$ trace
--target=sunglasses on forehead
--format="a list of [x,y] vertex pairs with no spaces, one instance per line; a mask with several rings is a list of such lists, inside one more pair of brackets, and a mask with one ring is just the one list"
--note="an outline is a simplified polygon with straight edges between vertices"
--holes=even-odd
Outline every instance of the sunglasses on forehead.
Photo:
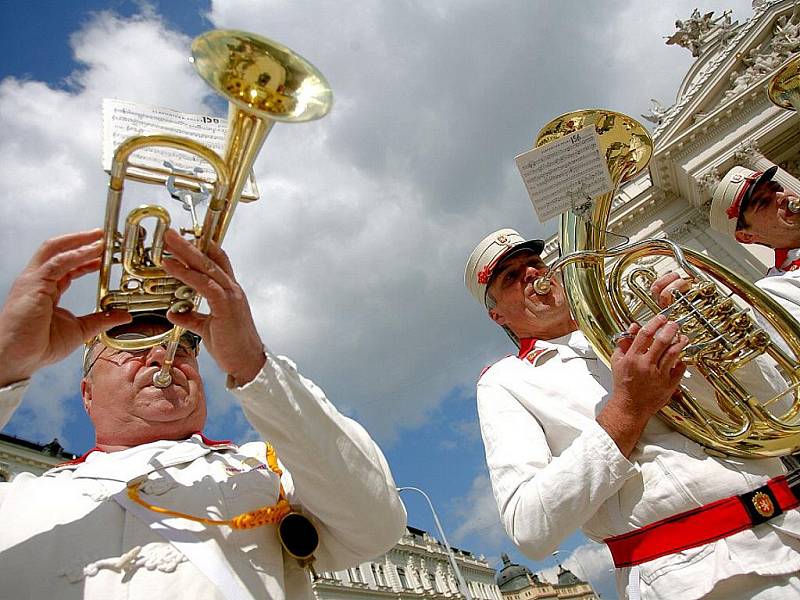
[[[109,359],[113,357],[124,357],[127,359],[146,355],[151,349],[151,347],[135,350],[120,350],[112,349],[110,353],[103,354],[108,349],[105,345],[92,360],[93,351],[100,343],[99,338],[95,338],[91,343],[87,345],[84,355],[83,366],[83,375],[87,375],[90,370],[99,359],[104,356]],[[199,353],[199,349],[201,337],[192,332],[186,331],[179,340],[178,353],[191,354],[195,356]],[[147,338],[151,336],[143,332],[129,331],[115,334],[113,328],[110,333],[114,339],[121,340],[139,340]],[[165,342],[159,345],[167,345]]]

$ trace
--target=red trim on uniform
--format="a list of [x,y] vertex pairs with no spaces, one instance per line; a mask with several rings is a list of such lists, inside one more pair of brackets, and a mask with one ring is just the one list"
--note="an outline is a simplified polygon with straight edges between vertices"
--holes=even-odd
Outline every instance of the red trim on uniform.
[[782,265],[788,259],[789,248],[778,248],[774,250],[775,254],[775,269],[781,269]]
[[[750,528],[754,525],[753,521],[742,497],[737,495],[727,498],[684,512],[672,516],[632,531],[605,539],[617,568],[632,566],[684,550],[710,543]],[[784,475],[769,480],[766,485],[773,494],[782,512],[800,506],[800,501],[788,484]]]
[[216,446],[231,445],[235,444],[230,440],[225,440],[217,441],[207,438],[202,432],[198,431],[192,435],[199,435],[204,443],[209,446]]
[[726,213],[729,219],[738,219],[741,202],[746,192],[763,173],[764,172],[756,172],[745,178],[744,183],[738,192],[730,206],[726,209]]
[[96,451],[103,452],[100,448],[94,447],[79,457],[59,464],[55,468],[63,467],[68,466],[75,465],[83,463],[90,454]]
[[533,350],[538,340],[537,338],[520,338],[520,344],[519,351],[517,356],[521,359],[525,357],[529,353]]
[[775,249],[775,269],[780,271],[787,272],[795,271],[800,269],[800,258],[796,259],[785,266],[783,266],[788,258],[788,255],[791,249],[787,248]]
[[[83,463],[91,453],[96,452],[94,451],[105,452],[98,447],[94,447],[78,458],[58,464],[55,468],[75,465]],[[209,446],[219,446],[234,445],[232,441],[228,440],[217,441],[207,438],[203,433],[198,431],[193,434],[199,435],[204,443]]]

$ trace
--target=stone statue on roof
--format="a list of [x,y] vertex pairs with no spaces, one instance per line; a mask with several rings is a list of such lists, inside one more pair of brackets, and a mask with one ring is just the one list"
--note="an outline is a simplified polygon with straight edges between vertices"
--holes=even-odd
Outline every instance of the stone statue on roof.
[[697,57],[700,55],[701,37],[705,34],[709,32],[714,24],[712,20],[713,12],[709,12],[703,15],[696,7],[687,21],[676,20],[675,24],[677,31],[671,36],[667,37],[666,45],[676,45],[687,48],[691,51],[693,57]]
[[668,108],[662,105],[659,101],[655,99],[651,99],[651,106],[648,114],[641,114],[642,117],[648,121],[656,124],[660,124],[668,110]]

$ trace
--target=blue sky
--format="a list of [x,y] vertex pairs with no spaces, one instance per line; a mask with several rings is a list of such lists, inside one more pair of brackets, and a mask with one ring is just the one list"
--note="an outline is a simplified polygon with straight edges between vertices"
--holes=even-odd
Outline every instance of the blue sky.
[[[463,267],[471,248],[487,233],[508,225],[528,236],[552,236],[556,223],[538,224],[514,164],[514,156],[530,148],[538,128],[557,114],[580,107],[603,106],[635,115],[647,112],[652,97],[669,106],[692,59],[684,49],[663,45],[677,18],[686,18],[696,5],[688,2],[522,2],[369,2],[346,4],[325,0],[259,0],[107,1],[5,0],[0,3],[0,161],[4,171],[0,183],[0,292],[2,296],[41,240],[64,232],[101,224],[106,182],[100,163],[100,100],[111,97],[205,114],[219,113],[222,104],[185,63],[191,38],[212,27],[247,29],[285,43],[313,62],[330,80],[335,97],[332,114],[314,124],[275,126],[255,167],[263,199],[240,208],[225,245],[251,302],[262,337],[273,351],[291,356],[342,411],[363,423],[383,447],[399,485],[421,487],[431,496],[451,544],[485,555],[496,568],[502,551],[535,570],[552,566],[554,561],[534,562],[519,555],[501,530],[491,496],[476,417],[474,384],[481,369],[511,351],[508,340],[485,316],[463,288]],[[76,394],[80,359],[77,355],[36,375],[27,399],[4,432],[44,443],[57,436],[70,451],[81,453],[93,445],[92,432]],[[206,432],[212,437],[243,440],[255,435],[223,388],[223,376],[203,357],[211,416]],[[577,533],[560,547],[559,559],[613,596],[604,552]],[[410,525],[434,532],[435,527],[422,497],[406,496]],[[82,313],[94,306],[94,279],[72,288],[65,305]],[[703,11],[733,8],[735,19],[748,18],[750,2],[703,2]]]

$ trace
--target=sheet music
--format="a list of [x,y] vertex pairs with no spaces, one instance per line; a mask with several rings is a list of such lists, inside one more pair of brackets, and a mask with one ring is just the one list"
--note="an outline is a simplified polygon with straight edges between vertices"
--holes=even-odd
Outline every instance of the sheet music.
[[[110,171],[114,153],[119,145],[130,137],[139,135],[168,134],[190,138],[210,148],[222,157],[224,153],[228,127],[226,119],[204,115],[181,112],[166,108],[120,100],[105,98],[102,103],[103,125],[103,148],[102,157],[104,170]],[[191,171],[196,167],[205,168],[201,176],[213,183],[214,177],[213,170],[203,161],[191,155],[170,148],[152,147],[135,152],[132,162],[143,165],[163,167],[163,161],[169,161],[178,169]],[[245,199],[258,199],[258,192],[252,172],[249,179],[246,183],[242,195]]]
[[593,124],[573,133],[519,155],[515,159],[517,165],[539,220],[543,222],[572,208],[587,203],[592,199],[611,191],[613,186],[606,163],[600,152],[598,135]]

